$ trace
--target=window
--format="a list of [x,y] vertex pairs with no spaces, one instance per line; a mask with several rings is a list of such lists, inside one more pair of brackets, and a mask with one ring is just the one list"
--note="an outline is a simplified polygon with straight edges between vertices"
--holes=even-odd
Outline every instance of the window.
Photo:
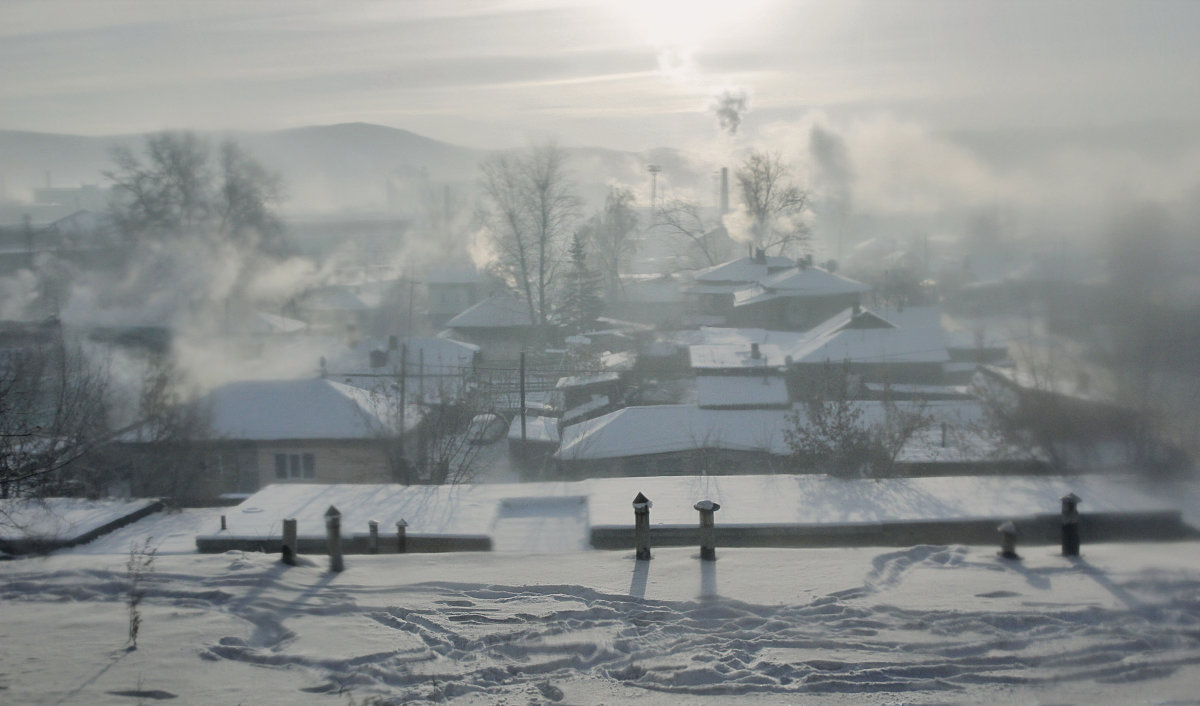
[[274,457],[275,475],[276,480],[303,479],[312,479],[316,478],[315,469],[315,455],[311,453],[295,454],[276,453]]

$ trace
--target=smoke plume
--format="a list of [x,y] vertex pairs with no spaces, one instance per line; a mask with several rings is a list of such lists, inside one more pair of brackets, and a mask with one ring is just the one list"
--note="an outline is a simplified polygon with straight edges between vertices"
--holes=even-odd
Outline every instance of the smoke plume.
[[710,108],[716,116],[720,129],[731,136],[737,134],[745,114],[749,109],[749,95],[745,89],[737,88],[723,90],[713,98]]

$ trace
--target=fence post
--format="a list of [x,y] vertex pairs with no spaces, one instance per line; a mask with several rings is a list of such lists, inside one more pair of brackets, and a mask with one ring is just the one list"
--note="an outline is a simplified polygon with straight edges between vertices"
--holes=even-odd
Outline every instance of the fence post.
[[332,504],[325,513],[327,536],[327,544],[330,557],[330,571],[339,572],[345,570],[340,537],[341,513]]
[[715,546],[714,513],[721,508],[719,504],[704,499],[693,506],[699,513],[700,559],[708,561],[715,561]]
[[375,520],[370,520],[368,523],[369,530],[368,545],[368,552],[371,554],[377,554],[379,547],[379,522]]
[[406,553],[407,549],[406,534],[406,530],[408,523],[402,518],[396,523],[397,537],[397,553]]
[[652,503],[641,491],[635,497],[632,504],[634,509],[635,519],[635,536],[636,560],[651,560],[649,536],[649,516]]
[[294,518],[288,518],[283,520],[283,538],[281,551],[283,563],[294,566],[296,564],[297,542],[297,520]]
[[1079,556],[1080,550],[1079,521],[1079,515],[1077,507],[1082,500],[1072,492],[1061,498],[1061,512],[1062,528],[1061,533],[1062,555],[1070,557]]
[[997,531],[1001,534],[1001,548],[1000,555],[1006,559],[1021,559],[1016,552],[1016,541],[1018,533],[1013,521],[1006,521],[997,527]]

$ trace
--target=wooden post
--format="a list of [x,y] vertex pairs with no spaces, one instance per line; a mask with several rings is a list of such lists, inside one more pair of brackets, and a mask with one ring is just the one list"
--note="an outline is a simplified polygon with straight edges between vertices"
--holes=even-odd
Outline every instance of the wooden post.
[[283,519],[283,538],[281,551],[283,563],[290,565],[296,565],[297,543],[297,520],[294,518]]
[[226,515],[222,514],[220,517],[220,531],[227,531],[227,524]]
[[330,556],[330,571],[339,572],[344,570],[344,564],[340,536],[341,513],[332,504],[325,513],[328,552]]
[[1016,540],[1018,533],[1013,521],[1006,521],[996,528],[1001,535],[1001,548],[1000,555],[1006,559],[1019,560],[1020,558],[1016,551]]
[[1061,512],[1062,528],[1061,533],[1062,555],[1069,557],[1079,556],[1080,550],[1079,521],[1079,515],[1077,507],[1081,499],[1074,494],[1071,493],[1061,498]]
[[719,504],[704,499],[693,506],[699,513],[700,559],[707,561],[715,561],[715,546],[714,513],[721,508]]
[[379,522],[375,520],[370,520],[368,523],[369,530],[368,545],[368,553],[373,554],[377,554],[379,549]]
[[652,502],[640,491],[634,498],[633,503],[635,518],[635,536],[636,560],[651,560],[649,536],[649,516]]
[[407,553],[406,530],[408,523],[403,518],[396,522],[397,538],[397,553]]

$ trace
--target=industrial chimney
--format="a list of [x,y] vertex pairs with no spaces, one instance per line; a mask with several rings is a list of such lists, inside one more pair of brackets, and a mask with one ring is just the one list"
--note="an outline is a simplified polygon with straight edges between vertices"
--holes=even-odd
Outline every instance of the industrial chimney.
[[728,171],[728,167],[721,167],[720,199],[720,212],[723,215],[729,212],[729,198]]

